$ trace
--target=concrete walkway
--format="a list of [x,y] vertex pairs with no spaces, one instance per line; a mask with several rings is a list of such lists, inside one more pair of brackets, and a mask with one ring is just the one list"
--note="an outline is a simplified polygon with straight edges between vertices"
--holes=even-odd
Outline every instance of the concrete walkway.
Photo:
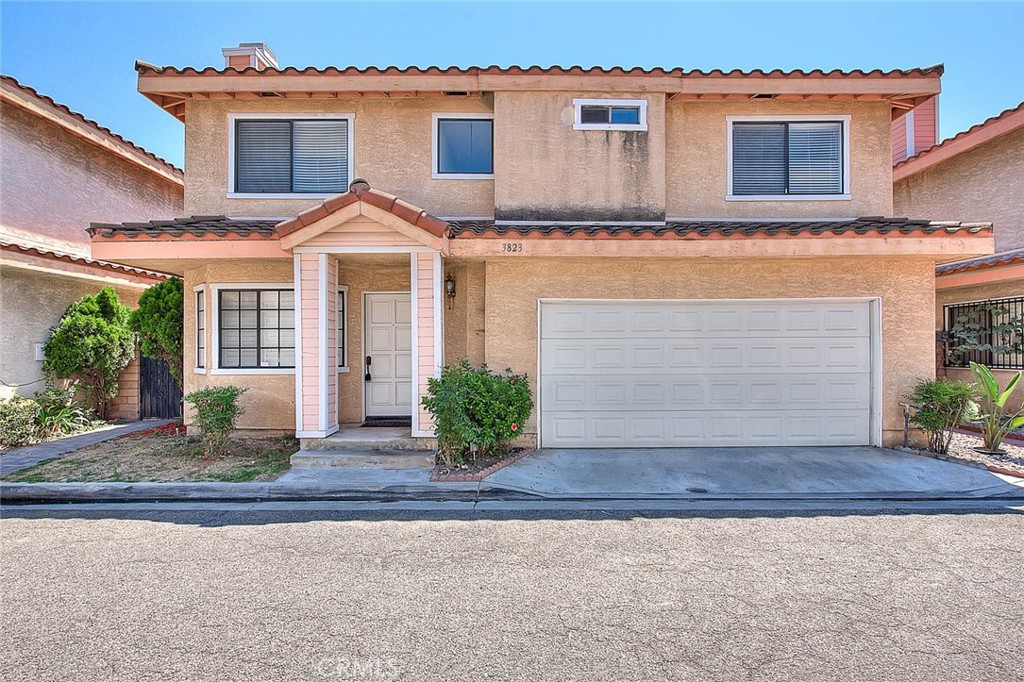
[[0,455],[0,477],[12,474],[40,463],[95,444],[107,441],[138,431],[158,427],[177,420],[146,420],[104,427],[90,432],[66,437],[30,446],[12,449]]
[[615,498],[620,499],[669,497],[712,498],[878,498],[883,497],[916,498],[1024,496],[1024,481],[976,468],[880,448],[866,447],[746,447],[736,448],[636,449],[544,449],[496,472],[483,480],[485,486],[534,494],[550,498]]

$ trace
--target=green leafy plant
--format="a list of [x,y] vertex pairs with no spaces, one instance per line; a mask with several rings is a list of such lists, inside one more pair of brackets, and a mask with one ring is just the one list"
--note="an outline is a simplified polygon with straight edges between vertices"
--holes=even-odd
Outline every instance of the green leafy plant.
[[106,419],[113,399],[117,395],[119,374],[135,357],[135,336],[129,325],[130,309],[120,302],[113,288],[107,287],[94,295],[87,295],[70,305],[52,332],[44,347],[43,370],[55,379],[78,379],[89,392],[101,418]]
[[236,419],[245,411],[238,403],[238,398],[249,389],[233,386],[201,388],[185,396],[184,400],[193,406],[195,413],[194,422],[200,430],[204,445],[204,453],[208,458],[222,454],[228,439],[235,428]]
[[955,316],[955,320],[948,330],[941,330],[936,333],[936,338],[945,348],[946,362],[947,366],[963,366],[967,357],[973,352],[991,352],[995,355],[1018,354],[1024,351],[1024,318],[1011,315],[1008,307],[994,303],[987,303],[970,310],[960,312]]
[[76,397],[79,387],[76,381],[65,387],[48,386],[45,391],[35,394],[34,399],[40,408],[36,420],[39,438],[47,439],[79,432],[89,428],[94,422],[94,416],[91,410],[79,404]]
[[39,404],[34,400],[15,395],[6,400],[0,399],[0,445],[7,446],[18,446],[30,444],[38,440],[38,429],[37,420],[40,410]]
[[507,449],[508,444],[519,435],[533,408],[533,402],[527,376],[523,374],[515,374],[509,369],[500,374],[491,371],[486,365],[475,369],[465,360],[443,367],[440,377],[428,379],[428,395],[422,399],[422,404],[434,417],[440,455],[444,463],[449,464],[462,461],[475,445],[480,456],[500,454]]
[[969,383],[942,378],[919,382],[912,393],[906,397],[908,401],[917,406],[918,410],[910,420],[928,434],[928,448],[935,453],[947,454],[952,439],[953,431],[958,425],[973,418],[977,414],[976,391]]
[[1024,408],[1015,412],[1007,411],[1006,404],[1021,378],[1021,371],[1016,372],[1004,390],[1000,388],[997,381],[988,367],[982,364],[971,362],[970,367],[981,397],[981,411],[980,418],[984,448],[990,451],[998,451],[1003,440],[1009,432],[1024,425]]
[[131,313],[130,322],[132,328],[138,335],[142,355],[148,358],[166,360],[170,373],[181,387],[182,383],[184,310],[183,284],[181,279],[173,278],[151,287],[140,295],[138,309]]

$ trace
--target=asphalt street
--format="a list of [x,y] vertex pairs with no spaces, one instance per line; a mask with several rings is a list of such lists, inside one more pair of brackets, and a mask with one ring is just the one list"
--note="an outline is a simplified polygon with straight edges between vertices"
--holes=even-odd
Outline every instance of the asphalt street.
[[261,508],[145,511],[4,509],[0,530],[0,583],[3,587],[0,674],[4,680],[543,680],[1024,680],[1024,515],[1014,509],[918,513],[884,511],[654,511],[290,510],[284,506],[264,512]]

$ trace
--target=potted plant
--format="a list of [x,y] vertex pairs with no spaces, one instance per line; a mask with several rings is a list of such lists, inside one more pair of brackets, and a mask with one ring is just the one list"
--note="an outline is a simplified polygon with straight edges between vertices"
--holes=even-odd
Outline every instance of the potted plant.
[[1017,371],[1008,383],[1005,389],[1001,389],[989,368],[982,364],[971,362],[970,366],[981,398],[981,413],[979,418],[984,446],[974,449],[985,454],[1004,454],[1000,447],[1007,433],[1024,425],[1024,408],[1013,413],[1007,413],[1006,404],[1021,378],[1021,372]]

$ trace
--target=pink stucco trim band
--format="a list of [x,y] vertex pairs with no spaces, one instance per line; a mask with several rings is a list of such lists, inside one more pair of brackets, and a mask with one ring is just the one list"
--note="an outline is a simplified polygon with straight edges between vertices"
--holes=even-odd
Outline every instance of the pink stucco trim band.
[[424,210],[407,203],[390,194],[373,189],[366,180],[356,179],[350,185],[349,191],[330,198],[319,205],[304,211],[294,218],[278,223],[276,230],[279,237],[284,237],[313,224],[346,207],[361,202],[377,207],[394,215],[407,223],[423,230],[434,237],[443,238],[449,226],[446,222],[429,214]]
[[73,264],[85,268],[93,269],[104,275],[128,276],[132,278],[157,283],[166,279],[170,279],[171,275],[100,260],[95,260],[47,249],[4,241],[0,241],[0,250],[20,254],[25,254],[39,258]]

